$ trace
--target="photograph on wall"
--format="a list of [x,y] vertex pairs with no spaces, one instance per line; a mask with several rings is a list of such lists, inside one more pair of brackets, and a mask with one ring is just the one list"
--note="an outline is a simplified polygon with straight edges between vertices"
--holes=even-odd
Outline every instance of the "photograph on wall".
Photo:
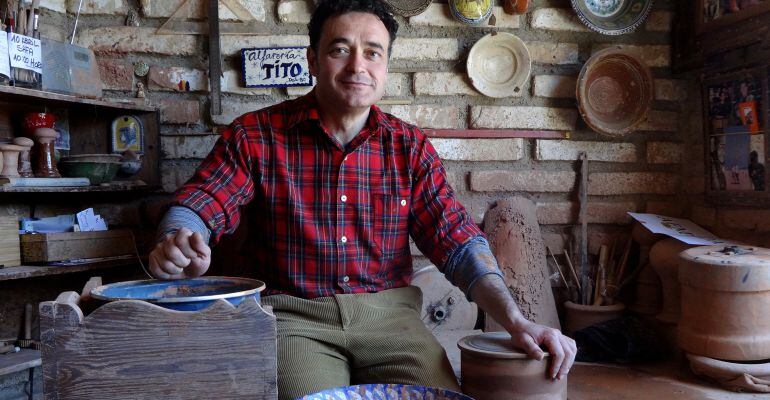
[[753,190],[753,186],[749,174],[749,165],[751,149],[751,135],[742,130],[742,127],[730,127],[725,130],[723,172],[725,179],[725,190],[731,191],[736,190]]

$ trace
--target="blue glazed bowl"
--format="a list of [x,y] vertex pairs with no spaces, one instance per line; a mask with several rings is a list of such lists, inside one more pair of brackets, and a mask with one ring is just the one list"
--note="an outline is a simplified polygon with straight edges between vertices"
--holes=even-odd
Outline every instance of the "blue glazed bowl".
[[308,395],[296,400],[474,400],[473,398],[450,390],[412,385],[396,384],[365,384],[329,389],[313,394]]
[[128,300],[143,300],[170,309],[181,311],[196,311],[206,308],[218,299],[224,299],[236,306],[246,298],[252,297],[260,304],[260,292],[266,287],[262,281],[246,278],[209,276],[188,279],[174,280],[149,280],[129,281],[99,286],[90,292],[93,298],[105,301]]

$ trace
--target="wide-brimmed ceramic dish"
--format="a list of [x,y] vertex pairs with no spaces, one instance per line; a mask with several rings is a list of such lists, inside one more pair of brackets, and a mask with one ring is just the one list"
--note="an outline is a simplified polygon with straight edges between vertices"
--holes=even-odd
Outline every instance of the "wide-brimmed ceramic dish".
[[470,51],[467,62],[467,73],[474,87],[483,94],[490,97],[499,98],[520,95],[525,84],[529,78],[531,70],[531,59],[528,49],[522,40],[512,34],[504,32],[497,32],[488,34],[475,43]]
[[492,0],[449,0],[450,11],[454,18],[461,22],[470,25],[478,25],[488,20],[492,13],[494,4]]
[[607,35],[619,35],[632,32],[640,26],[646,19],[649,14],[653,4],[653,0],[571,0],[572,7],[581,21],[591,29],[600,33]]
[[389,400],[475,400],[473,398],[459,393],[444,389],[400,384],[364,384],[330,389],[305,396],[297,400],[362,400],[364,399]]
[[654,96],[654,86],[651,71],[635,54],[616,46],[599,51],[590,58],[583,67],[579,76],[576,93],[580,112],[587,125],[597,132],[612,137],[621,137],[633,131],[648,115]]
[[266,287],[262,281],[247,278],[210,276],[176,280],[148,280],[128,281],[100,286],[91,291],[91,296],[96,299],[106,301],[129,300],[143,300],[167,308],[182,311],[196,311],[207,307],[219,299],[224,299],[234,305],[239,305],[245,298],[254,297],[260,304],[260,292]]
[[432,1],[430,0],[384,0],[390,7],[394,13],[405,17],[409,17],[417,15],[425,11],[430,5]]

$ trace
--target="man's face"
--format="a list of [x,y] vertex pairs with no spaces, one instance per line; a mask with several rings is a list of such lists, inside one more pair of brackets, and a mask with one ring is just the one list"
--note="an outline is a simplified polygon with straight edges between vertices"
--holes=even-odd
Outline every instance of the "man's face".
[[388,31],[380,19],[369,13],[351,12],[328,19],[324,24],[316,53],[310,47],[307,54],[311,74],[317,78],[316,93],[318,100],[342,112],[357,109],[368,108],[382,98],[387,75],[388,49],[390,39]]

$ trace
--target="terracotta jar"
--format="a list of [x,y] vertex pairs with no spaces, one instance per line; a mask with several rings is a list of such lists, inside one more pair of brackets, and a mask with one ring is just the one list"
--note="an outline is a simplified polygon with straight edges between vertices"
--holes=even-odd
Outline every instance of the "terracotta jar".
[[540,361],[529,358],[526,354],[512,346],[510,335],[504,332],[491,332],[466,337],[457,342],[461,352],[461,379],[463,392],[477,400],[495,400],[508,399],[531,400],[567,400],[567,379],[553,380],[547,374],[551,358],[548,354]]
[[697,355],[687,354],[691,370],[697,375],[705,377],[718,383],[728,389],[741,392],[753,392],[770,393],[770,362],[748,363],[740,363],[724,361]]
[[650,264],[660,279],[662,291],[662,308],[660,313],[655,316],[657,320],[669,324],[675,324],[678,322],[680,313],[680,293],[678,277],[679,253],[692,247],[693,246],[672,238],[666,238],[654,244],[650,251]]
[[35,154],[36,158],[35,163],[35,176],[37,177],[56,178],[61,177],[56,166],[56,163],[54,151],[54,142],[58,134],[54,129],[48,128],[38,128],[34,130],[34,137],[37,144],[37,150]]
[[574,332],[593,325],[620,317],[625,309],[625,305],[621,303],[617,303],[612,305],[582,305],[568,301],[564,303],[565,311],[565,325],[566,331],[570,334]]
[[770,358],[770,275],[770,249],[737,245],[696,247],[682,253],[679,274],[682,293],[682,312],[678,336],[680,346],[689,353],[723,360],[738,361],[764,360]]

